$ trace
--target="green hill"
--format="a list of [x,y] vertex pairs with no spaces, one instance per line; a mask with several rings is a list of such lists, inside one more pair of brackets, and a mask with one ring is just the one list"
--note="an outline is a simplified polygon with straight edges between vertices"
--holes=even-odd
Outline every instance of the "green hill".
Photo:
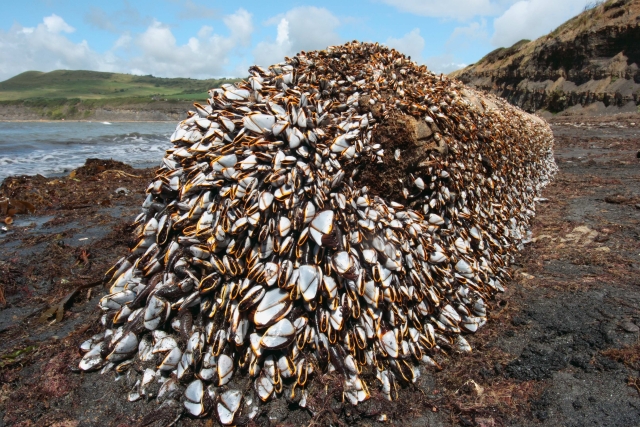
[[76,70],[58,70],[46,73],[35,71],[28,71],[0,83],[0,101],[11,101],[33,99],[83,99],[146,98],[184,100],[206,99],[208,90],[224,83],[237,81],[239,79],[213,79],[201,80],[185,78],[160,78],[149,75],[143,76],[115,73]]

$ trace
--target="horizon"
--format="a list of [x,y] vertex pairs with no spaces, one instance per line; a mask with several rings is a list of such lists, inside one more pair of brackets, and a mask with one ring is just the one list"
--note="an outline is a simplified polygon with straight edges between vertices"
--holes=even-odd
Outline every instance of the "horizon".
[[444,4],[435,0],[377,0],[350,2],[327,1],[320,7],[295,1],[282,1],[274,5],[251,1],[231,5],[218,2],[205,3],[188,0],[139,1],[134,4],[126,0],[107,2],[94,0],[79,5],[65,0],[38,0],[27,8],[15,3],[4,5],[5,12],[0,17],[0,82],[28,71],[83,70],[170,78],[177,77],[197,79],[245,77],[247,68],[253,64],[268,66],[298,52],[321,49],[348,41],[375,42],[394,48],[434,72],[446,74],[474,63],[496,48],[509,46],[522,39],[533,40],[549,32],[594,3],[588,0],[452,0]]

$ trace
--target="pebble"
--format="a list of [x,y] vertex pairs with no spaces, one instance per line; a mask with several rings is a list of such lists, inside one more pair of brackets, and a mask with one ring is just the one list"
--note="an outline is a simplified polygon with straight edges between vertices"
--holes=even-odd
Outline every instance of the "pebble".
[[637,325],[630,321],[626,321],[621,324],[621,327],[627,332],[632,333],[636,333],[640,331],[640,327],[637,326]]

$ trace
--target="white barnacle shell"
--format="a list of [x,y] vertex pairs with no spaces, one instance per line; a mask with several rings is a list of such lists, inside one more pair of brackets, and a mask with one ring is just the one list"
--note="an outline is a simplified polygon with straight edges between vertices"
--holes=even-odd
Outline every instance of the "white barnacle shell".
[[267,291],[261,299],[254,315],[254,323],[259,327],[264,327],[276,321],[287,313],[290,305],[289,293],[280,288],[274,288]]
[[388,355],[393,358],[397,358],[399,354],[399,345],[395,333],[392,329],[386,332],[386,333],[382,335],[380,339],[382,346]]
[[144,327],[150,330],[157,329],[162,323],[166,321],[171,310],[171,306],[167,301],[160,297],[153,295],[150,298],[145,311],[144,318]]
[[220,394],[218,402],[216,406],[219,419],[222,425],[231,425],[240,406],[242,399],[242,395],[240,391],[236,390],[229,390]]
[[128,358],[137,351],[138,347],[138,339],[134,332],[130,331],[117,341],[113,351],[105,359],[110,362],[118,362],[124,360]]
[[318,290],[319,283],[321,280],[320,272],[316,266],[312,265],[304,265],[299,268],[298,287],[305,301],[310,301],[315,298]]
[[255,382],[255,388],[258,395],[261,400],[266,402],[274,393],[275,387],[271,380],[267,376],[263,375],[259,375]]
[[185,396],[184,405],[186,410],[192,415],[196,417],[199,417],[204,415],[206,411],[204,405],[204,393],[205,393],[203,384],[201,380],[197,379],[190,383],[187,387],[185,391]]
[[323,241],[327,241],[325,237],[332,233],[333,227],[333,221],[334,215],[333,211],[329,210],[325,210],[318,213],[315,217],[311,222],[309,232],[311,237],[318,245],[323,246]]
[[225,354],[221,354],[217,361],[217,368],[219,380],[218,385],[221,386],[229,382],[233,374],[234,368],[234,362],[232,358]]
[[174,347],[165,357],[162,361],[158,367],[159,370],[164,371],[171,371],[177,368],[179,362],[182,356],[182,353],[179,347]]
[[294,338],[296,330],[292,323],[286,318],[279,321],[267,329],[261,339],[260,345],[266,349],[278,349],[286,347],[291,343]]
[[243,123],[246,128],[254,132],[259,133],[263,133],[267,131],[270,131],[276,122],[276,117],[272,115],[256,113],[254,114],[249,114],[243,118]]
[[85,354],[81,360],[78,367],[82,370],[89,371],[101,368],[105,362],[101,356],[102,349],[104,348],[105,344],[104,342],[100,342]]

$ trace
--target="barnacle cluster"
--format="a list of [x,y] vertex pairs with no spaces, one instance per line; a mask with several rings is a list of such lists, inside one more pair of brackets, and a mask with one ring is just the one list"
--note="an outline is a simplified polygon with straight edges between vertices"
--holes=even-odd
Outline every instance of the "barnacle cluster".
[[[129,400],[150,397],[177,402],[196,418],[214,412],[224,425],[256,412],[256,403],[287,394],[305,407],[313,377],[333,370],[342,378],[343,398],[354,405],[368,398],[374,388],[391,400],[396,396],[397,384],[416,381],[419,364],[437,366],[437,352],[471,351],[465,336],[485,324],[491,296],[502,289],[514,251],[527,240],[536,196],[555,171],[552,134],[545,123],[493,97],[476,93],[453,80],[433,74],[396,51],[376,44],[354,42],[320,51],[304,52],[268,68],[250,67],[248,80],[211,90],[208,105],[198,105],[177,128],[136,221],[135,246],[107,274],[111,290],[100,302],[105,330],[82,344],[81,369],[126,374],[131,388]],[[253,381],[252,391],[233,389],[233,375]]]

